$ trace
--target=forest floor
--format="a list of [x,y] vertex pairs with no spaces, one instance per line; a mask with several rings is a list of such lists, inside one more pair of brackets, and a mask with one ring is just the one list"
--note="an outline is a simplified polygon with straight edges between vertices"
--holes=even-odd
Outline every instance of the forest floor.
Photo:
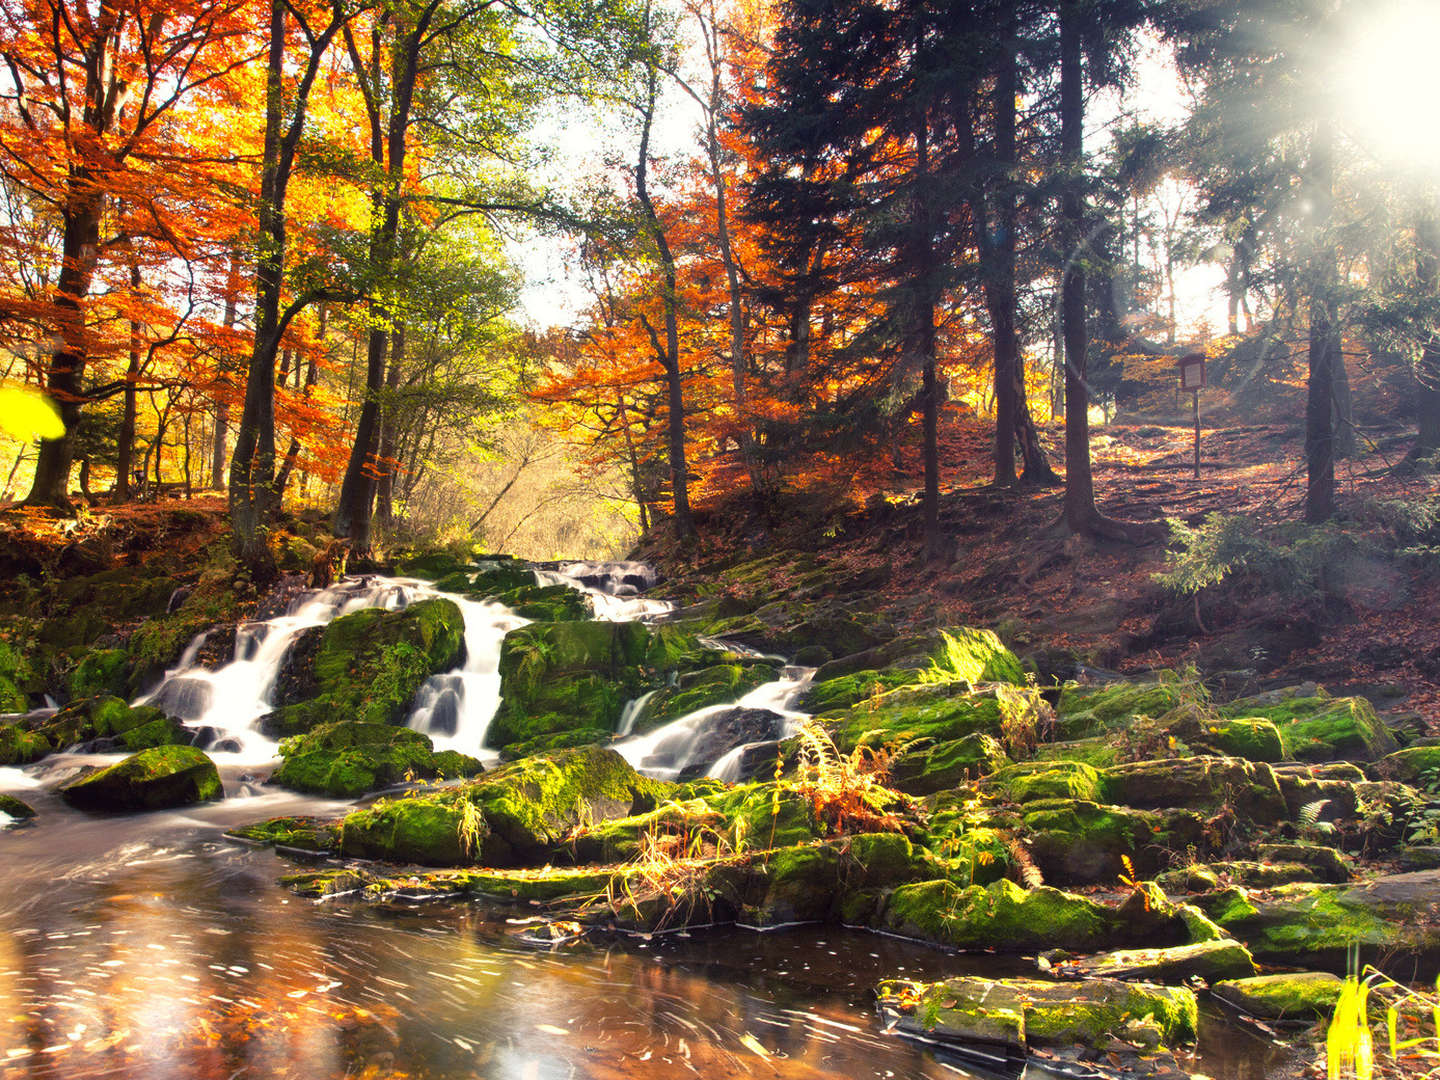
[[[638,553],[664,567],[682,593],[728,561],[782,551],[807,552],[844,575],[889,568],[888,582],[864,599],[898,626],[972,625],[993,627],[1020,653],[1073,658],[1087,666],[1127,673],[1192,665],[1225,697],[1314,680],[1333,693],[1360,693],[1396,722],[1440,734],[1440,645],[1435,634],[1440,580],[1424,559],[1396,559],[1397,541],[1376,508],[1395,501],[1418,503],[1434,500],[1435,478],[1396,473],[1413,434],[1400,426],[1367,428],[1360,452],[1337,466],[1338,527],[1355,541],[1314,587],[1251,579],[1181,597],[1154,580],[1171,558],[1165,543],[1131,546],[1077,537],[1061,525],[1062,488],[997,489],[989,483],[992,436],[983,424],[952,424],[944,455],[940,524],[953,548],[937,561],[924,559],[917,460],[896,470],[895,484],[841,496],[819,492],[767,518],[732,502],[699,514],[700,543],[682,554],[663,536],[651,536]],[[1115,518],[1150,521],[1177,519],[1193,528],[1211,513],[1242,515],[1259,531],[1301,522],[1305,489],[1302,428],[1298,420],[1207,426],[1202,431],[1200,479],[1193,477],[1193,427],[1175,420],[1110,423],[1092,430],[1095,487],[1100,511]],[[1062,460],[1063,429],[1044,433],[1057,468]]]

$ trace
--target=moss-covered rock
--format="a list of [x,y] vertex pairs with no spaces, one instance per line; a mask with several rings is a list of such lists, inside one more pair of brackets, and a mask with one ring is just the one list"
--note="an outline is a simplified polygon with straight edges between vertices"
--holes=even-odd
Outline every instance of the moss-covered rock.
[[500,602],[522,617],[534,621],[572,621],[589,619],[594,614],[583,594],[565,585],[540,586],[530,583],[492,595],[470,589],[470,596],[480,596]]
[[1306,761],[1326,761],[1335,759],[1376,760],[1396,750],[1398,745],[1389,730],[1377,716],[1373,707],[1363,698],[1294,697],[1276,702],[1263,699],[1242,700],[1225,706],[1226,715],[1269,719],[1279,730],[1288,757]]
[[902,686],[833,716],[836,745],[846,750],[862,745],[900,748],[926,740],[933,744],[961,739],[978,732],[996,736],[1001,732],[1001,711],[993,693],[971,693],[966,682]]
[[72,697],[80,698],[106,694],[124,694],[130,682],[131,666],[128,651],[121,649],[96,649],[85,654],[68,678],[68,688]]
[[1077,799],[1093,802],[1104,802],[1104,790],[1099,772],[1093,767],[1082,762],[1062,761],[1036,761],[1016,764],[997,771],[990,779],[988,786],[1002,793],[1008,798],[1019,803],[1053,799]]
[[16,820],[27,820],[36,816],[36,811],[26,803],[16,797],[5,794],[0,794],[0,813]]
[[0,765],[25,764],[39,759],[52,751],[53,748],[46,737],[27,728],[23,722],[0,724]]
[[649,697],[636,719],[631,733],[642,734],[701,708],[735,701],[750,691],[778,678],[778,669],[771,664],[751,661],[714,664],[679,676],[675,686],[662,688]]
[[1009,764],[1009,759],[997,739],[987,733],[977,732],[958,739],[925,745],[907,750],[891,765],[890,782],[895,789],[911,794],[924,795],[955,787],[963,782],[991,774]]
[[1103,979],[1064,983],[1025,979],[993,980],[971,975],[928,984],[902,980],[883,981],[877,990],[881,1010],[896,1018],[899,1029],[913,1034],[958,1042],[999,1044],[1022,1052],[1037,1046],[1088,1046],[1107,1050],[1113,1038],[1170,1046],[1194,1040],[1199,1010],[1192,990]]
[[484,770],[477,760],[458,753],[441,761],[433,751],[431,740],[423,733],[386,724],[341,721],[319,726],[307,733],[284,740],[279,750],[284,761],[271,777],[273,782],[296,790],[335,797],[350,798],[409,779],[431,779],[441,774],[449,778],[475,775]]
[[342,828],[342,848],[347,854],[440,866],[478,864],[504,867],[549,860],[574,829],[585,823],[630,816],[654,807],[669,792],[669,786],[640,775],[615,751],[595,746],[528,758],[496,770],[468,785],[383,801],[345,817]]
[[1416,746],[1389,754],[1376,763],[1373,773],[1380,778],[1397,780],[1410,784],[1415,784],[1423,779],[1429,779],[1431,785],[1440,786],[1440,746]]
[[1239,758],[1201,757],[1151,760],[1111,766],[1102,772],[1102,786],[1109,800],[1124,805],[1142,808],[1183,808],[1212,813],[1227,805],[1238,814],[1262,825],[1280,822],[1288,816],[1288,810],[1274,771],[1266,764]]
[[1346,883],[1353,877],[1353,866],[1349,859],[1334,848],[1319,843],[1273,843],[1256,846],[1255,857],[1263,862],[1297,864],[1308,867],[1312,874],[1311,880],[1330,883]]
[[109,812],[161,809],[222,798],[223,790],[215,764],[201,751],[189,746],[163,746],[142,751],[110,767],[89,772],[61,786],[60,793],[67,802],[82,809]]
[[419,601],[400,611],[367,609],[337,618],[324,627],[311,667],[313,678],[304,681],[315,693],[308,699],[281,706],[261,719],[260,730],[272,736],[296,735],[339,717],[366,723],[393,724],[402,722],[420,685],[431,675],[451,669],[458,663],[463,645],[464,619],[457,605],[446,598]]
[[1336,974],[1325,972],[1296,972],[1249,977],[1218,982],[1212,988],[1215,995],[1250,1016],[1270,1020],[1311,1020],[1328,1018],[1333,1012],[1342,988],[1342,981]]
[[1189,931],[1177,909],[1165,903],[1162,894],[1153,911],[1150,906],[1112,909],[1086,898],[1045,886],[1027,891],[1010,880],[1000,880],[988,886],[960,886],[946,879],[901,886],[892,893],[883,915],[883,928],[892,932],[965,949],[993,948],[1002,951],[1023,951],[1056,948],[1088,952],[1131,944],[1178,944],[1189,940]]
[[1220,980],[1245,978],[1255,974],[1256,966],[1248,950],[1234,939],[1222,938],[1166,948],[1148,948],[1121,950],[1090,956],[1064,967],[1065,974],[1078,974],[1088,978],[1105,978],[1177,983],[1197,977],[1210,984]]
[[1205,719],[1196,729],[1186,732],[1187,740],[1191,745],[1211,750],[1221,755],[1232,756],[1260,762],[1277,763],[1286,760],[1288,754],[1279,730],[1273,722],[1267,719],[1252,717],[1214,717]]
[[1203,844],[1203,822],[1195,812],[1179,810],[1149,811],[1071,799],[1038,801],[1026,804],[1024,818],[1031,854],[1048,879],[1077,884],[1115,881],[1125,869],[1123,859],[1130,858],[1136,873],[1148,876],[1171,861],[1172,853]]
[[1117,683],[1098,688],[1071,684],[1063,688],[1056,706],[1059,737],[1064,738],[1081,738],[1111,729],[1137,716],[1160,718],[1182,702],[1182,690],[1176,681],[1152,683]]
[[253,844],[289,848],[314,852],[330,852],[339,849],[339,824],[312,817],[279,817],[229,830],[225,835]]

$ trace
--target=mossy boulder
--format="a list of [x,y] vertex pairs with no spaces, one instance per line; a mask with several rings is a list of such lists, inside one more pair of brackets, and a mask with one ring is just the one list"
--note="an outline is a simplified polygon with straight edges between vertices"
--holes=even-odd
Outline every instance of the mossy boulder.
[[529,583],[492,595],[470,589],[471,597],[479,596],[503,604],[520,616],[531,621],[572,621],[589,619],[594,615],[584,595],[567,585],[540,586]]
[[1243,817],[1262,825],[1273,824],[1285,819],[1289,812],[1275,774],[1269,765],[1236,758],[1198,756],[1134,762],[1107,767],[1101,774],[1103,790],[1111,802],[1141,808],[1182,808],[1213,813],[1227,806]]
[[28,728],[22,720],[12,723],[0,724],[0,765],[25,764],[39,759],[52,751],[53,747],[45,736]]
[[1343,985],[1341,978],[1330,972],[1295,972],[1240,978],[1218,982],[1211,987],[1215,996],[1250,1016],[1268,1020],[1308,1020],[1325,1019],[1332,1015]]
[[1126,869],[1123,859],[1130,859],[1136,873],[1147,876],[1170,863],[1173,853],[1203,843],[1203,821],[1197,813],[1183,810],[1154,811],[1099,804],[1073,798],[1026,803],[1024,818],[1031,854],[1049,880],[1080,884],[1114,881]]
[[1410,955],[1432,970],[1440,963],[1440,931],[1435,920],[1440,914],[1440,871],[1423,871],[1375,879],[1362,885],[1296,884],[1277,888],[1262,898],[1235,887],[1213,897],[1206,905],[1212,918],[1245,944],[1262,960],[1305,963],[1343,971],[1348,948],[1356,946],[1367,960],[1385,954]]
[[842,713],[834,714],[836,744],[846,751],[860,745],[902,747],[924,739],[936,743],[957,740],[978,732],[997,736],[1001,730],[1001,716],[998,702],[992,693],[972,693],[965,682],[905,685],[862,703]]
[[505,635],[499,663],[502,703],[487,732],[487,744],[499,748],[580,729],[614,732],[626,702],[686,671],[708,666],[722,654],[700,647],[692,635],[671,627],[650,628],[636,622],[571,621],[528,625]]
[[225,835],[251,844],[289,848],[314,852],[332,852],[339,848],[339,825],[334,822],[312,817],[290,817],[274,818],[229,830]]
[[963,782],[991,774],[1009,764],[1009,759],[999,741],[988,733],[976,732],[962,738],[924,745],[904,752],[890,767],[890,785],[897,790],[911,794],[924,795],[955,787]]
[[712,665],[679,675],[675,686],[660,689],[649,698],[635,720],[631,733],[642,734],[702,708],[736,701],[750,691],[778,678],[778,668],[771,664],[762,662],[726,662]]
[[442,773],[449,778],[474,775],[484,770],[478,760],[455,753],[452,760],[435,754],[429,737],[420,732],[385,724],[341,721],[318,726],[309,732],[283,740],[280,751],[283,761],[271,778],[273,782],[295,790],[334,797],[350,798],[409,779],[431,779]]
[[1032,1047],[1081,1045],[1108,1050],[1113,1039],[1148,1042],[1150,1048],[1194,1041],[1199,1011],[1192,990],[1098,978],[1081,982],[1049,982],[1032,979],[993,980],[977,976],[962,976],[933,984],[891,979],[876,988],[882,1012],[895,1017],[900,1030],[928,1038],[967,1043],[991,1043],[1024,1053]]
[[950,880],[937,880],[901,886],[891,894],[883,915],[882,929],[963,949],[995,949],[1001,951],[1025,951],[1057,948],[1087,952],[1133,944],[1178,944],[1190,940],[1190,931],[1178,910],[1160,895],[1152,908],[1148,893],[1144,902],[1114,910],[1087,898],[1045,886],[1028,890],[1005,878],[988,886],[963,887]]
[[1094,767],[1082,762],[1062,761],[1036,761],[1015,764],[1002,769],[991,776],[987,786],[1022,804],[1040,800],[1061,799],[1077,799],[1093,802],[1103,802],[1105,794],[1100,774]]
[[1254,717],[1216,717],[1206,717],[1195,729],[1184,732],[1187,740],[1193,746],[1205,748],[1221,755],[1237,757],[1259,762],[1276,763],[1287,760],[1288,752],[1279,730],[1273,722],[1267,719]]
[[1353,760],[1377,760],[1397,750],[1396,740],[1367,700],[1357,697],[1296,697],[1276,701],[1267,698],[1242,700],[1226,706],[1223,711],[1229,716],[1261,718],[1271,721],[1279,731],[1288,757],[1304,761]]
[[200,750],[187,746],[162,746],[145,750],[109,767],[89,772],[61,786],[60,794],[68,803],[82,809],[103,812],[121,812],[167,808],[223,798],[223,790],[215,764]]
[[528,758],[498,769],[467,785],[381,802],[348,815],[343,821],[341,845],[346,854],[431,865],[513,866],[548,860],[571,831],[588,822],[631,816],[654,807],[669,791],[669,786],[639,775],[616,751],[598,747],[586,747]]
[[36,811],[26,803],[16,797],[5,794],[0,794],[0,815],[5,815],[14,820],[27,820],[36,816]]
[[104,694],[124,694],[130,682],[131,666],[129,653],[122,649],[97,649],[86,653],[70,674],[67,682],[71,697],[80,698]]
[[1137,716],[1159,718],[1180,704],[1183,696],[1180,685],[1175,681],[1150,683],[1116,683],[1101,687],[1069,684],[1063,688],[1056,707],[1059,738],[1080,738],[1109,730]]
[[315,693],[308,699],[281,706],[261,719],[260,729],[273,737],[299,734],[340,717],[366,723],[401,724],[421,684],[433,674],[452,669],[462,657],[464,624],[459,607],[451,600],[439,598],[417,602],[400,611],[366,609],[333,620],[323,630],[310,667],[310,678],[295,678]]

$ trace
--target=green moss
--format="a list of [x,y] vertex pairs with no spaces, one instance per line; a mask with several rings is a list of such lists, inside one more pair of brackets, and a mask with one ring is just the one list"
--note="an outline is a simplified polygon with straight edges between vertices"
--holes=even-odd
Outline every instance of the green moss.
[[479,761],[454,752],[444,760],[450,771],[445,771],[426,734],[386,724],[339,722],[319,726],[311,732],[284,740],[279,750],[284,759],[271,780],[292,789],[335,797],[350,798],[409,779],[431,779],[443,772],[450,777],[474,775],[482,770]]
[[1194,994],[1190,990],[1102,979],[1063,983],[1024,979],[993,980],[975,976],[965,976],[931,984],[896,981],[882,982],[877,992],[882,1010],[902,1013],[901,1029],[966,1042],[996,1042],[1022,1049],[1040,1045],[1108,1047],[1113,1038],[1133,1038],[1136,1027],[1152,1027],[1156,1044],[1177,1044],[1195,1039],[1199,1011]]
[[1217,982],[1212,989],[1216,996],[1240,1009],[1249,1015],[1264,1019],[1324,1019],[1331,1015],[1340,995],[1342,980],[1332,973],[1300,972],[1259,976]]
[[1009,760],[997,739],[987,733],[977,732],[961,738],[923,746],[905,752],[891,766],[891,787],[912,794],[931,794],[992,773],[1008,764]]
[[1001,729],[999,706],[992,694],[971,694],[966,683],[952,683],[903,686],[859,705],[838,717],[837,744],[847,750],[862,744],[874,746],[890,745],[899,746],[925,739],[940,742],[960,739],[975,733],[998,735]]
[[827,714],[852,707],[901,686],[921,683],[921,669],[892,669],[883,671],[865,670],[835,677],[814,683],[807,689],[800,703],[801,708],[814,714]]
[[[343,822],[342,847],[347,854],[435,865],[466,865],[509,866],[547,859],[562,850],[563,842],[578,825],[627,816],[655,806],[669,791],[668,785],[640,776],[622,757],[609,748],[588,747],[558,752],[550,757],[531,757],[486,774],[470,784],[381,802],[348,815]],[[469,802],[473,837],[468,845],[461,842],[460,832],[467,813],[459,803]]]
[[1073,762],[1082,763],[1100,769],[1119,762],[1121,758],[1119,745],[1115,739],[1106,734],[1089,738],[1040,744],[1035,751],[1034,760],[1050,762]]
[[1207,722],[1190,740],[1222,754],[1244,758],[1254,761],[1274,763],[1286,760],[1287,751],[1279,730],[1273,722],[1267,719],[1252,717],[1239,717],[1231,718],[1217,717]]
[[1394,738],[1365,699],[1356,697],[1345,698],[1299,697],[1272,704],[1256,705],[1243,701],[1227,707],[1225,711],[1228,715],[1260,717],[1272,721],[1279,731],[1288,756],[1305,761],[1323,761],[1335,759],[1372,760],[1383,757],[1398,748]]
[[1070,683],[1063,689],[1056,707],[1060,737],[1065,738],[1081,738],[1112,729],[1121,723],[1137,716],[1160,717],[1180,703],[1181,695],[1175,682],[1158,683],[1117,683],[1102,688],[1082,687]]
[[25,713],[28,709],[28,699],[26,694],[8,677],[0,675],[0,713]]
[[1212,813],[1226,807],[1259,824],[1269,824],[1285,820],[1289,812],[1274,772],[1269,765],[1236,758],[1198,756],[1185,758],[1170,758],[1130,763],[1108,767],[1101,775],[1102,787],[1109,801],[1142,808],[1183,808]]
[[229,830],[225,835],[262,845],[294,848],[309,851],[325,852],[337,850],[339,841],[339,828],[337,823],[311,817],[279,817]]
[[27,820],[34,817],[37,811],[19,799],[5,794],[0,794],[0,813],[18,820]]
[[39,733],[29,730],[19,723],[0,725],[0,765],[24,764],[37,760],[53,750],[49,740]]
[[1027,803],[1023,822],[1029,835],[1031,854],[1049,879],[1075,883],[1113,882],[1125,869],[1123,859],[1130,858],[1137,874],[1147,875],[1168,864],[1172,853],[1202,842],[1203,823],[1198,815],[1181,811],[1154,812],[1070,799]]
[[1379,761],[1375,767],[1376,775],[1412,784],[1427,776],[1431,778],[1432,784],[1440,784],[1440,746],[1418,746],[1391,753]]
[[1095,802],[1103,802],[1103,790],[1100,775],[1095,768],[1082,762],[1060,761],[1020,763],[1000,770],[991,777],[991,784],[1015,802],[1023,803],[1048,799],[1079,799]]
[[1340,966],[1349,946],[1359,946],[1368,956],[1381,949],[1434,955],[1440,951],[1440,932],[1415,918],[1413,903],[1383,904],[1364,890],[1353,890],[1348,886],[1296,884],[1276,889],[1266,902],[1233,903],[1211,915],[1228,931],[1247,944],[1260,959],[1319,962],[1327,966]]
[[206,755],[191,746],[163,746],[142,751],[112,766],[86,774],[61,786],[60,793],[66,801],[83,809],[102,811],[126,811],[164,808],[223,798],[223,791],[215,765]]
[[[613,740],[613,733],[605,728],[585,726],[558,731],[517,742],[510,743],[500,751],[500,760],[506,762],[517,761],[533,755],[583,746],[607,744]],[[534,724],[538,727],[563,726],[572,721],[570,717],[556,715],[551,718],[537,718]]]
[[1019,661],[991,630],[966,627],[957,627],[939,632],[938,646],[931,655],[934,671],[975,684],[982,682],[1002,682],[1018,685],[1026,685],[1025,671]]
[[400,724],[420,686],[430,675],[451,669],[458,660],[463,642],[464,620],[455,602],[439,598],[422,601],[396,612],[368,608],[334,620],[325,627],[313,663],[316,694],[308,700],[284,706],[262,718],[261,729],[272,736],[295,735],[340,717],[373,724]]
[[824,920],[833,915],[839,894],[841,857],[831,845],[782,847],[764,857],[764,865],[767,882],[764,898],[751,915],[755,925],[780,925],[794,922]]
[[[178,745],[188,745],[192,736],[176,718],[163,715],[160,710],[141,706],[131,712],[139,715],[140,721],[123,732],[120,736],[122,742],[127,749],[133,751],[156,747]],[[159,714],[145,719],[147,713]]]

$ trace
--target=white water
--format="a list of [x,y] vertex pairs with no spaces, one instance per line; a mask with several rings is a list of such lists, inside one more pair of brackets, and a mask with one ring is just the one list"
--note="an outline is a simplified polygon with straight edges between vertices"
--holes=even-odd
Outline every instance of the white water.
[[630,562],[572,562],[560,564],[555,571],[537,569],[533,571],[538,584],[543,586],[564,585],[581,592],[588,602],[596,620],[616,622],[652,620],[673,610],[675,606],[667,601],[651,599],[638,595],[640,588],[649,588],[659,580],[655,571],[646,564]]
[[[288,650],[302,632],[364,608],[400,610],[419,600],[446,595],[425,581],[397,578],[348,578],[327,589],[298,597],[286,614],[275,619],[241,624],[235,631],[235,660],[212,672],[194,663],[206,636],[198,636],[155,690],[136,700],[135,704],[154,704],[194,726],[213,728],[217,744],[207,752],[238,761],[262,763],[277,756],[276,743],[254,728],[257,720],[273,708],[272,693]],[[482,744],[484,731],[499,705],[499,645],[506,632],[527,622],[502,605],[447,596],[460,607],[465,623],[466,658],[458,670],[434,677],[422,686],[410,726],[431,733],[438,749],[452,748],[474,753]]]
[[[685,715],[647,734],[615,742],[614,748],[639,771],[661,779],[674,779],[692,760],[692,756],[708,719],[736,708],[766,710],[782,717],[781,738],[789,737],[810,714],[793,709],[792,705],[814,678],[815,668],[788,667],[782,670],[780,679],[757,687],[734,702],[707,706]],[[732,750],[713,765],[707,774],[723,778],[718,771],[723,766],[733,773],[745,748],[753,743]]]
[[529,622],[500,603],[452,597],[464,616],[466,656],[462,667],[454,671],[433,676],[420,687],[408,723],[409,727],[428,734],[437,750],[454,749],[474,756],[484,745],[486,731],[500,704],[500,677],[498,669],[502,641],[506,634]]

